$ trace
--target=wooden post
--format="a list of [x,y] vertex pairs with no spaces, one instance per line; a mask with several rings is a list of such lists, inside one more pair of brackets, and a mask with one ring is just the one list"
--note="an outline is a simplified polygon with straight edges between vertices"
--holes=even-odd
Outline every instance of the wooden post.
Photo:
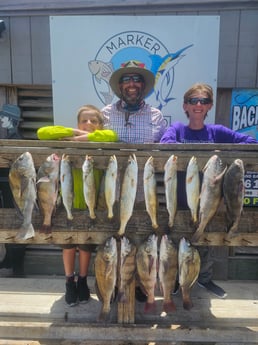
[[125,295],[126,294],[127,303],[122,303],[118,302],[118,323],[123,324],[131,324],[135,322],[135,279],[131,280],[133,281],[126,287]]

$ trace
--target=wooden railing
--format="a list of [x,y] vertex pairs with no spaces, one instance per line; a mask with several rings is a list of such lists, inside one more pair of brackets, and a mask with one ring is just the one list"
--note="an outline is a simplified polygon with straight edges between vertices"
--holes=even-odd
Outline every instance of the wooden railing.
[[[190,211],[186,209],[177,211],[174,228],[168,229],[168,214],[165,203],[163,177],[165,163],[172,153],[178,156],[178,171],[185,171],[191,156],[197,156],[199,168],[202,169],[210,157],[214,154],[218,154],[224,163],[228,165],[232,163],[234,159],[239,158],[243,160],[246,170],[258,172],[258,145],[204,144],[172,144],[168,145],[158,144],[149,144],[139,145],[120,143],[81,143],[57,141],[52,141],[0,140],[0,168],[9,167],[16,158],[24,152],[29,151],[32,155],[36,169],[40,166],[47,156],[56,152],[60,157],[64,153],[69,154],[74,167],[81,167],[86,155],[94,156],[94,163],[96,168],[105,170],[111,155],[116,155],[121,178],[129,156],[132,152],[136,155],[140,173],[142,172],[148,156],[153,156],[158,185],[157,191],[159,203],[158,210],[158,221],[159,227],[156,232],[160,235],[169,231],[176,243],[183,236],[191,238],[193,231],[190,220]],[[96,210],[97,219],[94,223],[90,222],[87,211],[73,210],[74,219],[71,224],[66,223],[66,211],[62,208],[57,210],[52,219],[52,233],[48,234],[38,233],[43,217],[37,212],[33,212],[33,224],[36,231],[35,237],[25,241],[17,240],[15,236],[21,224],[15,209],[0,209],[0,243],[52,244],[77,243],[102,244],[106,238],[117,234],[119,227],[119,199],[115,206],[115,218],[110,222],[107,218],[107,211],[105,206]],[[229,239],[225,229],[225,207],[222,206],[206,228],[204,233],[195,245],[216,246],[258,246],[258,213],[255,207],[246,207],[240,220],[238,235]],[[138,244],[153,231],[149,217],[145,209],[144,199],[136,202],[133,214],[126,228],[125,235]],[[131,285],[127,287],[127,292],[130,302],[127,306],[118,302],[118,323],[134,323],[134,280]],[[142,186],[140,174],[138,184]]]

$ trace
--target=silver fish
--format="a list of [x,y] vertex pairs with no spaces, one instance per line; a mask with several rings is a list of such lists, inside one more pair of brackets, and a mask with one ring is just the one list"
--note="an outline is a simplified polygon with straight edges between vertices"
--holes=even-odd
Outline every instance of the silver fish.
[[9,172],[9,183],[15,202],[23,217],[23,222],[19,231],[16,235],[16,239],[26,240],[35,236],[35,232],[34,228],[32,224],[32,216],[33,210],[36,204],[36,173],[32,156],[29,152],[25,152],[16,159],[12,165]]
[[154,166],[154,161],[153,156],[149,157],[145,164],[144,169],[143,177],[144,189],[145,203],[147,212],[149,215],[152,223],[152,227],[155,229],[159,228],[158,227],[157,220],[157,203],[156,186],[156,182]]
[[127,303],[126,292],[126,287],[130,284],[134,277],[136,269],[136,247],[129,239],[124,236],[121,238],[120,257],[119,271],[118,280],[118,301],[122,303]]
[[136,157],[134,154],[129,156],[128,163],[125,172],[122,184],[121,194],[120,201],[120,227],[117,234],[121,236],[125,233],[125,229],[128,222],[132,215],[136,196],[138,176],[138,166]]
[[104,244],[98,247],[95,259],[95,266],[96,288],[97,295],[102,304],[102,308],[99,317],[99,321],[106,321],[108,316],[110,312],[110,305],[111,299],[114,294],[114,291],[117,278],[117,246],[115,237],[109,237],[104,243]]
[[106,203],[108,211],[108,217],[109,219],[113,218],[114,214],[113,213],[113,206],[115,202],[116,198],[116,193],[117,173],[118,166],[117,164],[117,160],[115,155],[112,155],[109,160],[109,161],[105,176],[105,188],[104,190]]
[[198,220],[198,210],[200,194],[200,181],[199,170],[197,160],[197,158],[193,156],[190,160],[187,167],[186,174],[186,189],[187,203],[191,213],[191,217],[193,224],[197,224]]
[[87,155],[86,156],[84,162],[82,166],[83,182],[83,189],[85,202],[89,210],[89,216],[92,220],[96,218],[95,212],[96,200],[96,189],[94,177],[94,161],[92,157]]
[[168,312],[172,312],[176,310],[175,305],[171,297],[171,294],[174,289],[177,275],[178,259],[178,251],[172,240],[169,239],[167,235],[163,235],[161,239],[159,251],[159,268],[158,273],[160,289],[163,295],[164,300],[163,301],[163,310],[168,313]]
[[147,302],[145,303],[144,312],[147,313],[151,313],[155,312],[156,308],[155,299],[155,295],[154,295],[156,283],[157,275],[158,256],[157,247],[157,238],[158,238],[155,234],[151,234],[144,242],[139,245],[136,255],[136,260],[137,272],[140,282],[142,288],[147,296]]
[[59,181],[60,161],[60,157],[54,153],[49,156],[46,159],[40,167],[37,174],[37,194],[39,206],[41,211],[43,215],[43,223],[40,232],[47,233],[51,233],[51,222],[53,213],[56,208],[56,204],[59,190]]
[[198,242],[199,238],[203,233],[208,223],[214,216],[218,208],[222,198],[222,187],[223,179],[226,169],[223,164],[221,159],[217,155],[213,155],[208,161],[205,166],[203,170],[203,179],[201,188],[200,199],[199,223],[198,227],[193,236],[191,242]]
[[64,207],[65,207],[67,213],[67,217],[68,221],[73,219],[72,211],[74,195],[73,184],[72,166],[71,163],[70,158],[67,154],[63,154],[62,157],[60,167],[60,175],[61,193]]
[[223,193],[224,199],[226,206],[226,212],[227,226],[228,236],[231,237],[235,235],[237,231],[241,216],[243,208],[244,198],[244,165],[242,159],[236,159],[229,167],[224,176],[223,187]]
[[179,282],[182,294],[183,302],[183,309],[190,310],[193,306],[193,304],[190,296],[190,292],[191,288],[197,279],[200,271],[200,256],[198,250],[192,246],[190,242],[184,238],[182,238],[179,243],[178,259],[179,269]]
[[173,227],[174,223],[175,216],[177,208],[177,156],[173,155],[171,155],[165,164],[164,169],[164,181],[165,189],[166,205],[169,215],[169,220],[168,224],[170,228]]

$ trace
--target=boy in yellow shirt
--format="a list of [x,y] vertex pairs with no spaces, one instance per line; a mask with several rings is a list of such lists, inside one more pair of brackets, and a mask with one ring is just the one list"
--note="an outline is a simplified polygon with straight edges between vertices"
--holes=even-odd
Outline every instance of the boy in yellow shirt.
[[[99,109],[92,105],[85,105],[78,110],[77,121],[78,128],[74,128],[59,126],[46,126],[38,129],[37,135],[40,140],[56,140],[79,141],[108,142],[113,142],[118,141],[118,136],[113,130],[103,129],[103,125],[104,121],[103,116]],[[63,245],[63,261],[66,278],[66,286],[65,301],[70,306],[76,305],[79,299],[79,303],[86,303],[90,297],[90,291],[87,284],[87,280],[88,268],[90,263],[91,253],[94,250],[92,246],[84,244]],[[83,190],[82,169],[77,168],[73,168],[74,192],[74,201],[73,206],[77,209],[85,209],[86,205],[84,199]],[[79,275],[76,283],[74,271],[75,267],[76,251],[78,247],[79,253]],[[94,169],[94,175],[97,189],[99,187],[102,174],[100,170]]]

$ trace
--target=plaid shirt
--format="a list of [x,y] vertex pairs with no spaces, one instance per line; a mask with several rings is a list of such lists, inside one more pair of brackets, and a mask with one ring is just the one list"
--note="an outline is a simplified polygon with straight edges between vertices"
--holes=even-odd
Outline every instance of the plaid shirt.
[[114,130],[119,136],[119,141],[130,143],[150,143],[159,142],[161,138],[165,131],[166,125],[161,111],[145,103],[138,111],[133,112],[129,112],[122,108],[118,106],[119,100],[117,103],[108,105],[103,108],[102,112],[104,116],[104,127]]

